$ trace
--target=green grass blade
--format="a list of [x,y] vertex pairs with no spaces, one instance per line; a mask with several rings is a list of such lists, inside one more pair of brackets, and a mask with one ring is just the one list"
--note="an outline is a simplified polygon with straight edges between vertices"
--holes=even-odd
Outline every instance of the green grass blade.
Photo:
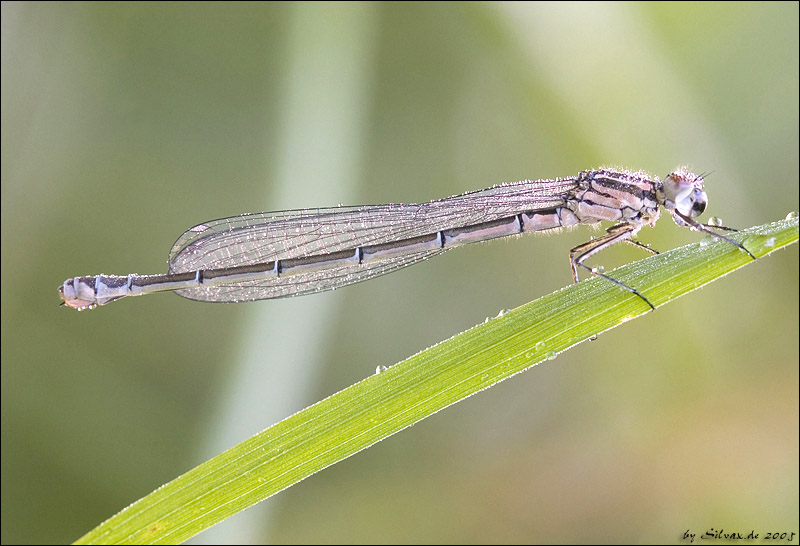
[[[543,297],[442,342],[378,374],[372,376],[280,422],[180,476],[110,518],[78,540],[77,544],[106,543],[177,543],[351,455],[475,393],[555,355],[591,337],[650,311],[650,307],[641,299],[600,278],[593,278]],[[637,289],[657,307],[754,261],[734,245],[705,236],[702,241],[633,263],[609,273],[613,277]],[[798,240],[798,220],[795,214],[785,220],[731,234],[731,238],[741,242],[758,258]]]

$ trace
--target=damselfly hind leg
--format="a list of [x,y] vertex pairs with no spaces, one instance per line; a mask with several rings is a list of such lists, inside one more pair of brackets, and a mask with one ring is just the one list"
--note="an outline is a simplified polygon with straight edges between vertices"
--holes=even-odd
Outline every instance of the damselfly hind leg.
[[618,224],[607,229],[607,234],[575,247],[569,253],[574,282],[579,282],[578,275],[578,266],[597,276],[601,277],[634,294],[648,304],[652,310],[656,309],[650,301],[634,288],[582,263],[588,258],[602,250],[620,242],[631,244],[654,254],[659,254],[655,250],[639,242],[632,239],[636,227],[631,224]]

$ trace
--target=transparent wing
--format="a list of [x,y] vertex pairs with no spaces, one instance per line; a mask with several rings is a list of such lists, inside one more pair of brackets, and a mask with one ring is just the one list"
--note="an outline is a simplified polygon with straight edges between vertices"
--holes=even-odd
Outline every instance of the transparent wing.
[[[550,208],[564,204],[567,197],[575,188],[575,178],[561,180],[525,181],[502,185],[426,203],[327,208],[250,214],[216,220],[198,225],[185,232],[173,245],[169,258],[170,274],[262,263],[275,260],[330,253],[368,245],[385,243],[512,216],[523,212]],[[335,269],[326,269],[284,277],[227,285],[180,290],[176,293],[188,298],[206,301],[249,301],[314,293],[366,280],[401,268],[440,253],[443,249],[433,249],[365,264],[354,264]]]

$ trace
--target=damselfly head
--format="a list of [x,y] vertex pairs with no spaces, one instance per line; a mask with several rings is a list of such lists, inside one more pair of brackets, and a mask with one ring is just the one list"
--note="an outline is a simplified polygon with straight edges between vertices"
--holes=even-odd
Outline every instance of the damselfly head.
[[685,216],[693,218],[702,215],[707,205],[707,195],[704,188],[702,176],[689,172],[682,168],[680,168],[665,178],[662,184],[662,190],[664,195],[663,204],[668,210],[675,210]]

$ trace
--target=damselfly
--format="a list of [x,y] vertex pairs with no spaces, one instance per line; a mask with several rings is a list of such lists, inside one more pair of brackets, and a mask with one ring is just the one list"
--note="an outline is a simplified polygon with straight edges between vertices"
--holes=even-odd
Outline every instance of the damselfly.
[[597,224],[602,221],[616,222],[604,235],[571,249],[569,256],[574,282],[578,282],[578,268],[585,269],[639,296],[653,307],[636,289],[582,263],[600,250],[622,241],[654,253],[658,253],[633,239],[643,226],[654,226],[659,216],[659,204],[669,212],[676,223],[730,242],[755,259],[742,244],[708,229],[731,229],[694,220],[706,209],[707,199],[702,177],[680,168],[662,181],[645,173],[604,169],[585,171],[568,178],[508,183],[426,203],[324,208],[249,214],[211,221],[190,228],[174,243],[169,256],[169,274],[152,275],[100,275],[68,278],[58,289],[64,304],[79,310],[96,307],[124,297],[171,290],[188,299],[210,302],[241,302],[302,295],[330,290],[385,274],[465,244],[526,233],[549,231],[581,224]]

